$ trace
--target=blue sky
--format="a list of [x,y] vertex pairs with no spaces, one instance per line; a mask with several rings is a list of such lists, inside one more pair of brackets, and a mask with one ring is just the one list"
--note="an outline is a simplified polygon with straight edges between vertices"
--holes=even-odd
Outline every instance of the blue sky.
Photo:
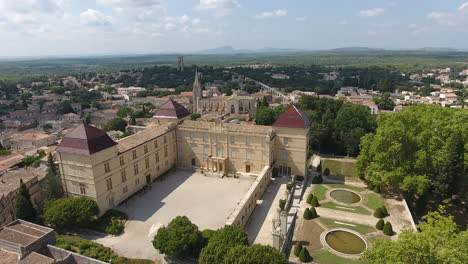
[[193,0],[0,0],[0,56],[23,56],[150,53],[203,50],[226,45],[241,49],[257,49],[265,47],[311,49],[325,49],[354,46],[364,46],[380,48],[401,49],[428,47],[450,47],[468,49],[468,0]]

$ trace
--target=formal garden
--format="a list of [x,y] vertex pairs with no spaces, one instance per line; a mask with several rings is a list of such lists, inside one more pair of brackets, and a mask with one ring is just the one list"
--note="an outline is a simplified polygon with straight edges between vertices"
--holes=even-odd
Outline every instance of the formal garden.
[[[389,202],[393,198],[381,194],[380,188],[363,182],[358,178],[341,176],[337,177],[330,175],[330,170],[326,165],[332,164],[338,171],[348,173],[353,176],[354,168],[348,165],[349,161],[344,162],[346,168],[342,168],[340,162],[328,162],[332,159],[328,159],[325,163],[323,173],[320,165],[311,185],[307,190],[300,206],[300,214],[293,239],[290,260],[305,263],[312,262],[324,264],[349,263],[364,263],[360,259],[365,250],[369,249],[376,240],[380,238],[390,240],[397,235],[392,225],[394,221],[399,230],[412,227],[409,221],[395,221],[396,217],[391,217],[390,213],[404,210],[404,208],[395,205],[395,201]],[[392,210],[386,209],[389,205]]]

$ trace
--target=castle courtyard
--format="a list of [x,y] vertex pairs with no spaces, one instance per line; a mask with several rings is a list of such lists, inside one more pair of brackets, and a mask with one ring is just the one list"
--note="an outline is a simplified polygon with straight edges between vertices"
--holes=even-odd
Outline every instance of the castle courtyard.
[[138,194],[116,209],[128,214],[128,220],[125,226],[124,233],[117,237],[111,236],[100,237],[85,235],[86,237],[115,250],[119,255],[131,258],[153,259],[157,263],[164,263],[163,259],[153,247],[152,241],[159,227],[166,225],[176,216],[186,216],[202,230],[207,229],[217,229],[222,227],[250,187],[255,179],[235,178],[226,178],[207,177],[199,173],[179,169],[175,172],[172,172],[163,179],[152,184],[152,188],[144,193]]

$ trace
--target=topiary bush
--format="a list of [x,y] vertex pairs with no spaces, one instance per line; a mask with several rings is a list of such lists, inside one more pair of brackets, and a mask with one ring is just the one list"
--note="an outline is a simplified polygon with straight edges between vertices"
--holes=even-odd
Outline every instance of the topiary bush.
[[376,193],[380,193],[381,191],[381,190],[380,186],[376,185],[373,189],[374,192]]
[[323,172],[325,176],[329,176],[330,174],[330,169],[329,168],[325,168],[324,172]]
[[307,198],[306,201],[307,204],[311,204],[313,198],[313,194],[311,193],[310,193]]
[[383,206],[382,205],[381,210],[384,216],[385,217],[389,216],[388,212],[385,206]]
[[381,219],[376,223],[376,227],[378,230],[382,230],[384,227],[385,223],[383,219]]
[[315,196],[312,198],[311,205],[315,207],[319,207],[320,205],[318,200],[316,196]]
[[298,241],[298,243],[297,241],[294,247],[293,252],[296,257],[299,257],[301,251],[303,247],[302,246],[301,242]]
[[286,201],[285,199],[280,199],[279,202],[279,207],[281,210],[282,211],[285,209]]
[[312,212],[311,212],[309,208],[306,208],[303,215],[304,219],[309,220],[313,218]]
[[307,249],[308,248],[302,248],[302,249],[299,255],[299,258],[301,262],[309,262],[311,261],[311,257]]
[[310,209],[311,215],[312,213],[312,218],[316,218],[318,215],[316,211],[315,207],[311,207]]
[[293,182],[292,184],[291,182],[287,184],[286,187],[288,191],[291,191],[293,187]]
[[323,178],[321,174],[319,174],[317,180],[319,184],[323,183]]
[[393,230],[392,226],[390,222],[389,222],[385,223],[385,224],[383,228],[383,233],[388,236],[392,236],[393,234]]
[[373,216],[377,218],[384,218],[385,216],[383,212],[382,213],[382,208],[376,208],[374,212]]

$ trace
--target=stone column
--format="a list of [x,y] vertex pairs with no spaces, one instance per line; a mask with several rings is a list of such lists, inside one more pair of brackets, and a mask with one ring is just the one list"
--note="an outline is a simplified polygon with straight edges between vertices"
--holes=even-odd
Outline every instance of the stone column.
[[281,246],[281,237],[280,230],[277,229],[272,232],[273,246],[275,249],[280,250]]
[[280,214],[280,226],[281,234],[282,236],[286,236],[287,230],[287,219],[288,213],[284,211],[283,210]]

